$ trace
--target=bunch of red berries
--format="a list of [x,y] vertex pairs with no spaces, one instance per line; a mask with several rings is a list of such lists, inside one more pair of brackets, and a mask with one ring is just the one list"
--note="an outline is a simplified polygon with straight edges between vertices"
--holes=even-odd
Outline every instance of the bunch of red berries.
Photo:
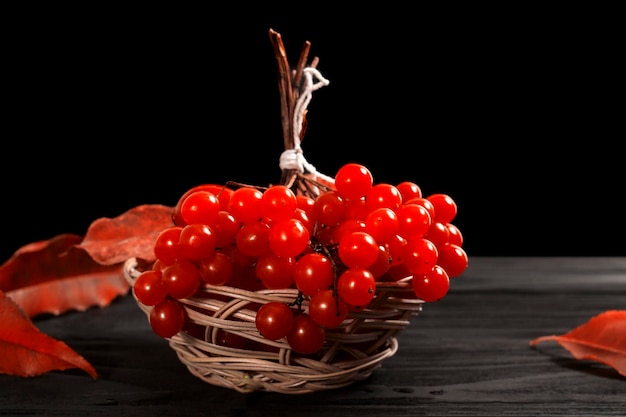
[[179,300],[203,296],[203,290],[209,287],[226,286],[251,291],[293,289],[298,295],[289,301],[270,301],[256,305],[254,323],[259,336],[272,341],[286,341],[291,349],[302,354],[315,353],[324,345],[327,329],[340,327],[352,313],[365,310],[377,294],[377,285],[403,280],[410,283],[415,297],[425,302],[438,301],[447,294],[451,279],[462,274],[468,266],[468,257],[462,246],[464,237],[452,222],[457,214],[456,202],[446,194],[423,196],[419,185],[407,181],[396,185],[374,182],[371,172],[363,165],[348,162],[337,171],[333,184],[314,195],[300,193],[285,185],[273,185],[265,188],[246,186],[201,185],[188,190],[179,200],[174,210],[174,225],[160,233],[154,245],[156,260],[151,269],[141,272],[132,289],[138,302],[151,307],[149,318],[154,333],[167,338],[192,328],[189,312]]

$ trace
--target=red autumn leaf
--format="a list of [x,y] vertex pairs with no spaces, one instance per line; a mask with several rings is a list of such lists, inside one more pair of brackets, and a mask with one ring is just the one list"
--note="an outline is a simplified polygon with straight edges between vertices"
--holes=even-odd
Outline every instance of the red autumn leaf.
[[40,314],[46,313],[58,315],[70,310],[84,311],[89,308],[95,306],[104,307],[109,305],[114,298],[128,293],[129,285],[123,275],[123,265],[118,264],[109,271],[102,271],[95,273],[86,272],[82,275],[55,280],[7,292],[6,295],[16,302],[29,317],[34,317]]
[[16,304],[0,290],[0,373],[25,377],[37,376],[53,370],[66,370],[72,368],[81,368],[96,380],[98,377],[97,372],[88,361],[64,343],[48,336],[35,327],[31,320]]
[[130,258],[136,258],[147,261],[154,260],[153,245],[159,233],[173,224],[172,218],[173,208],[157,205],[145,205],[136,207],[113,219],[103,218],[92,222],[85,238],[71,234],[62,234],[51,239],[30,243],[17,250],[12,257],[0,266],[0,373],[22,376],[34,376],[53,370],[61,370],[79,367],[96,379],[96,371],[87,361],[62,342],[53,339],[39,331],[29,319],[43,313],[58,315],[70,310],[82,311],[93,306],[105,307],[118,296],[127,294],[130,287],[123,275],[123,262]]
[[34,242],[26,245],[17,250],[12,257],[3,264],[0,268],[0,290],[4,291],[8,291],[43,282],[58,278],[65,275],[63,268],[55,265],[62,262],[62,258],[66,255],[68,249],[78,244],[82,241],[82,237],[77,235],[69,234],[62,234],[51,239]]
[[596,361],[614,368],[620,374],[626,377],[626,310],[609,310],[594,317],[580,326],[562,335],[549,335],[536,338],[530,342],[531,347],[546,341],[555,341],[570,352],[575,358],[581,360],[586,359]]
[[[102,265],[94,261],[87,252],[75,245],[82,239],[77,235],[66,234],[57,236],[49,240],[32,243],[21,248],[6,262],[0,268],[0,287],[30,318],[42,313],[48,313],[56,315],[72,310],[82,311],[93,306],[106,306],[117,296],[127,294],[129,287],[122,274],[123,264],[109,265]],[[0,324],[5,327],[5,323]]]
[[154,261],[155,257],[153,249],[157,235],[163,230],[173,225],[173,208],[161,205],[141,205],[129,210],[116,218],[102,218],[94,221],[90,226],[84,239],[78,246],[87,251],[96,262],[106,265],[121,263],[130,258],[137,258],[149,261]]

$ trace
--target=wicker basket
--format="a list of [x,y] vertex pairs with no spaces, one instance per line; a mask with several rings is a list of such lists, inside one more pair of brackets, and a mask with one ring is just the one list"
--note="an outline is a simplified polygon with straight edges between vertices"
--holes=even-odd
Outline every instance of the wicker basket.
[[[367,378],[380,366],[382,361],[394,355],[398,349],[397,334],[409,324],[411,318],[421,312],[423,301],[415,297],[410,283],[407,279],[394,282],[379,282],[375,296],[368,308],[357,312],[351,312],[340,326],[326,331],[326,340],[320,352],[314,355],[302,355],[292,351],[285,341],[269,341],[262,337],[255,327],[255,309],[249,307],[274,301],[290,303],[298,296],[298,289],[248,291],[233,287],[205,285],[194,297],[181,300],[187,311],[189,320],[198,331],[190,332],[182,331],[168,340],[180,360],[193,375],[210,384],[228,388],[244,393],[260,391],[294,394],[300,394],[339,388]],[[218,335],[224,332],[253,341],[254,349],[243,349],[227,347],[217,343]],[[124,274],[131,287],[143,268],[135,258],[128,260],[124,266]],[[151,307],[137,302],[148,317]],[[309,307],[305,299],[302,305],[304,312]]]

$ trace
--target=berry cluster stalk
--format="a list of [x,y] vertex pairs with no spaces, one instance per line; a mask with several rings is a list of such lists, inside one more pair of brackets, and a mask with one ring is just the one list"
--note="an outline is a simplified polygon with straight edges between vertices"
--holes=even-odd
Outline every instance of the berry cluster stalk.
[[[300,152],[299,143],[303,140],[307,124],[306,115],[307,109],[298,109],[298,101],[305,92],[305,71],[316,68],[319,60],[316,56],[307,65],[311,43],[306,40],[295,69],[290,67],[285,48],[280,33],[270,29],[269,36],[274,48],[278,69],[278,85],[280,97],[281,118],[282,130],[285,151],[295,150]],[[329,184],[325,184],[315,181],[319,179],[307,176],[294,166],[282,167],[280,184],[286,185],[307,195],[316,196],[319,192],[319,188],[328,188]],[[301,126],[296,126],[296,120],[301,120]],[[302,111],[301,115],[296,113]]]

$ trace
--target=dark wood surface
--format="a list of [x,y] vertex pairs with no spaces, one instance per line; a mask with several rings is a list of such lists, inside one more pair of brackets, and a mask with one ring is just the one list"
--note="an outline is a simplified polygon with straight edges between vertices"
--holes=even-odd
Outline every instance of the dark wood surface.
[[577,361],[556,343],[545,343],[534,349],[528,343],[537,336],[565,333],[605,310],[626,309],[626,258],[610,257],[567,258],[473,257],[466,273],[453,281],[449,294],[441,302],[426,304],[422,312],[399,336],[400,351],[384,362],[369,379],[336,390],[294,395],[267,393],[244,394],[205,383],[190,374],[164,340],[152,334],[144,314],[129,295],[117,300],[107,308],[37,320],[36,324],[44,332],[67,343],[95,366],[100,377],[97,381],[77,370],[50,373],[29,380],[0,374],[0,416],[256,416],[481,416],[626,416],[626,379],[609,367],[590,361]]

